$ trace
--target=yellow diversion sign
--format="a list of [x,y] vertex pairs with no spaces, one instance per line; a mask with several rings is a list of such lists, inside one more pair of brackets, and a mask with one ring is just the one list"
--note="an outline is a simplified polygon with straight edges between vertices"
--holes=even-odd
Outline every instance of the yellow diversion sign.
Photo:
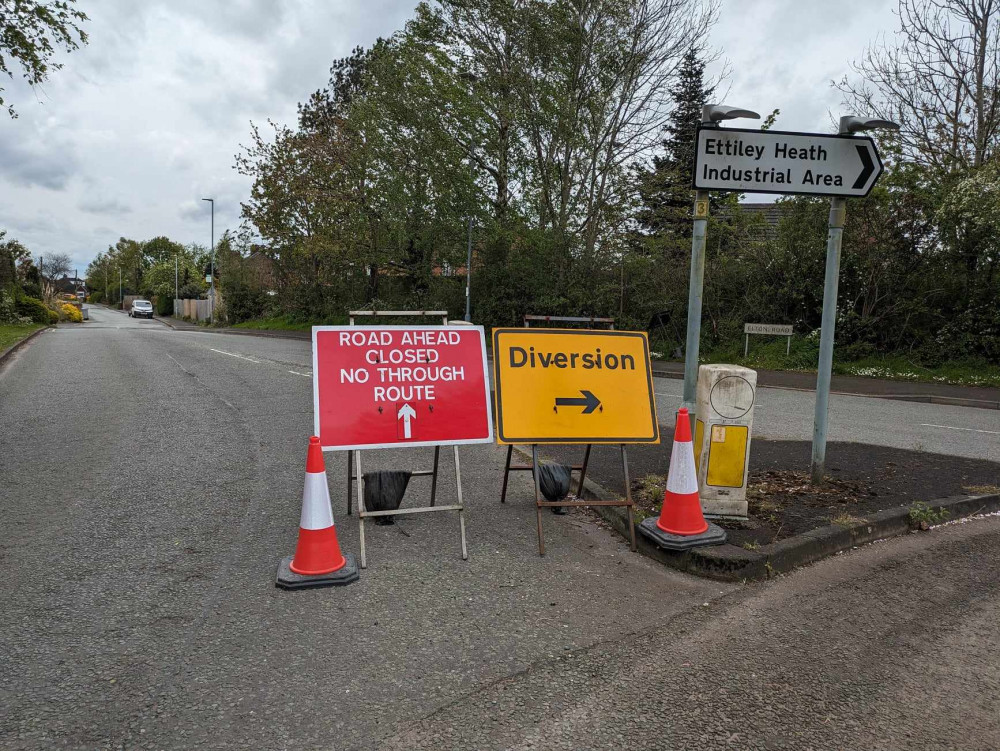
[[639,332],[511,328],[493,329],[493,348],[498,442],[506,444],[551,443],[659,443],[659,437],[648,345],[646,334]]

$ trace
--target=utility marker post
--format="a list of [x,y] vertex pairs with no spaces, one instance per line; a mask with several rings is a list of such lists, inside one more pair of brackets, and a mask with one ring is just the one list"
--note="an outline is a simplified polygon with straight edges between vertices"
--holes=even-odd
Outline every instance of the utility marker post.
[[[846,219],[846,198],[834,195],[831,199],[828,227],[827,249],[817,382],[811,464],[811,481],[813,485],[822,484],[824,476],[828,427],[829,399],[831,381],[840,265],[843,231]],[[890,121],[874,119],[865,120],[854,116],[842,116],[840,120],[839,135],[849,136],[859,132],[877,129],[899,130],[899,125]]]
[[[689,290],[682,407],[687,408],[690,413],[694,413],[698,375],[706,242],[709,213],[709,194],[707,190],[697,189],[694,203],[691,266],[689,281]],[[740,118],[761,119],[758,113],[744,109],[722,105],[703,105],[701,128],[719,128],[719,121]]]

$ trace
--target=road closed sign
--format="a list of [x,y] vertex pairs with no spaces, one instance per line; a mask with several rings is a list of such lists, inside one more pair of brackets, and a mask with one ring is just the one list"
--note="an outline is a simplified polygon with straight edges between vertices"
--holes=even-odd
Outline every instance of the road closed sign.
[[659,443],[659,437],[647,334],[638,332],[505,328],[493,330],[493,344],[498,442],[507,444],[550,443]]
[[324,450],[360,449],[492,442],[492,419],[486,365],[485,341],[482,326],[371,326],[313,326],[314,427]]

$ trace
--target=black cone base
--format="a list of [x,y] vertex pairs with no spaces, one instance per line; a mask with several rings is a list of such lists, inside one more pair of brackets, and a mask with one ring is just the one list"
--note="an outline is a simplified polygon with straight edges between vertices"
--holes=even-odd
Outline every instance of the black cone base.
[[658,527],[656,517],[648,517],[639,524],[639,532],[660,547],[667,550],[682,551],[697,547],[724,544],[726,540],[726,534],[724,530],[715,524],[709,523],[708,529],[702,533],[694,535],[678,535],[665,532]]
[[343,553],[346,563],[340,570],[326,574],[316,575],[302,575],[294,572],[289,568],[294,556],[283,558],[279,564],[276,580],[276,586],[285,589],[301,589],[305,588],[346,585],[359,579],[359,571],[354,556],[349,553]]

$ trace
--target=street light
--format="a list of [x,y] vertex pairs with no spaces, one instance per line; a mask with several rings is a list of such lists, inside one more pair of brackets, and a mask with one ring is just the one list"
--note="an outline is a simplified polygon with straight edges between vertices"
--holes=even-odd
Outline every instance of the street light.
[[[828,420],[829,399],[835,331],[840,260],[844,225],[846,220],[846,199],[842,197],[831,197],[828,225],[827,254],[826,261],[818,368],[811,464],[811,482],[815,485],[821,484],[824,476]],[[842,116],[839,121],[839,135],[847,135],[877,129],[898,130],[900,126],[892,121],[874,118],[865,119],[854,116]]]
[[[471,284],[473,216],[471,210],[468,219],[467,246],[466,283],[466,303],[464,321],[471,324]],[[476,74],[469,72],[459,73],[459,78],[468,81],[470,85],[470,93],[473,84],[480,79]],[[472,142],[468,144],[470,168],[473,186],[475,185],[475,174]]]
[[210,323],[214,323],[215,288],[214,283],[215,278],[214,267],[215,252],[214,241],[214,198],[201,198],[202,201],[210,202],[211,206],[211,265],[210,280],[211,288]]
[[118,266],[119,274],[119,307],[123,310],[122,302],[123,298],[122,293],[122,270],[120,265]]
[[[691,266],[690,271],[685,360],[682,406],[693,413],[695,408],[699,358],[706,238],[709,213],[709,192],[704,190],[697,190],[694,205]],[[760,119],[760,115],[752,110],[724,105],[703,105],[701,127],[718,128],[721,121],[741,118]]]

